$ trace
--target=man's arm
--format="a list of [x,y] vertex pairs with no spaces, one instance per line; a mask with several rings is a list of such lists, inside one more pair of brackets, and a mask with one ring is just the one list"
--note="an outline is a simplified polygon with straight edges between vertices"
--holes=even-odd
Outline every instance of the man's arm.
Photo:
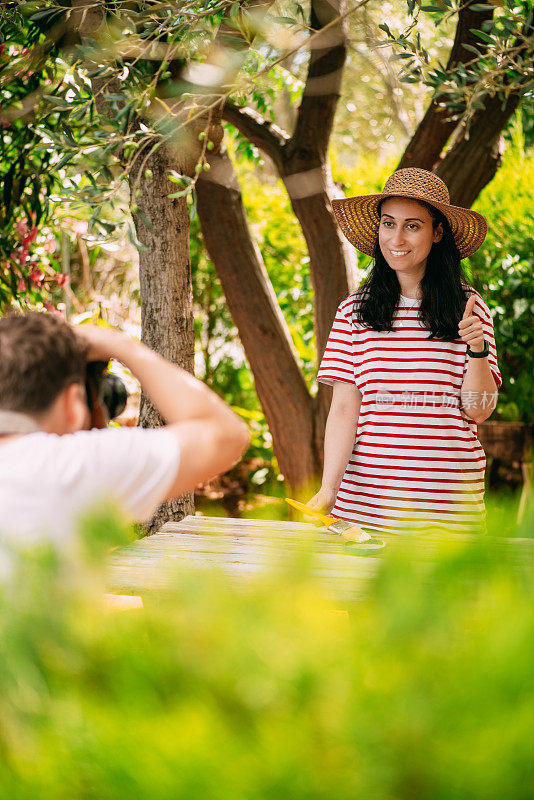
[[247,427],[225,402],[206,386],[187,372],[167,361],[144,345],[110,329],[91,326],[79,326],[75,332],[89,344],[88,360],[108,360],[113,357],[124,364],[139,381],[143,390],[167,423],[167,430],[175,435],[180,452],[180,461],[178,471],[168,492],[167,499],[181,495],[203,482],[228,469],[238,460],[248,445],[249,437]]

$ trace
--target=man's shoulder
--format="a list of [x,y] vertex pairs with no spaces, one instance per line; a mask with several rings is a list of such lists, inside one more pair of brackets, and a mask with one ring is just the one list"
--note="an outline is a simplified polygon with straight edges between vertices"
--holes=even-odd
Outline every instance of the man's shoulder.
[[18,460],[30,458],[35,462],[48,463],[51,471],[67,462],[71,470],[77,466],[81,467],[88,459],[111,458],[115,459],[125,456],[142,454],[143,450],[150,451],[160,448],[165,449],[177,445],[176,437],[165,428],[149,429],[134,427],[112,428],[85,430],[63,435],[41,431],[24,435],[0,445],[0,457],[4,462],[11,459]]

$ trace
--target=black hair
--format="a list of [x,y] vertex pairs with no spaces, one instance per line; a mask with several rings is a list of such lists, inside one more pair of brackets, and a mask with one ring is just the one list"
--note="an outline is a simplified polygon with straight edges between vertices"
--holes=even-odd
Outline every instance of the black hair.
[[[430,338],[453,340],[458,339],[458,325],[464,313],[466,300],[473,290],[466,283],[462,268],[460,255],[446,216],[427,202],[417,200],[431,213],[434,231],[441,222],[443,234],[439,241],[433,243],[427,259],[425,273],[421,282],[422,297],[419,312],[419,319],[430,331]],[[380,248],[377,235],[374,254],[374,264],[370,274],[358,291],[354,309],[357,321],[377,331],[393,331],[393,317],[400,299],[400,286],[396,273],[388,264]],[[382,200],[377,209],[380,214]]]

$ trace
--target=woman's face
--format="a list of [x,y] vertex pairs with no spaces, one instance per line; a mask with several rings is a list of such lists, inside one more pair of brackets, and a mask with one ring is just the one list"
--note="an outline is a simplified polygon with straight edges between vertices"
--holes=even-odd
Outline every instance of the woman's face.
[[434,229],[432,216],[427,208],[416,201],[400,197],[390,197],[383,202],[381,208],[381,217],[379,227],[379,243],[381,251],[389,266],[398,273],[411,274],[420,277],[424,274],[427,258],[433,243],[439,241],[443,234],[441,223]]

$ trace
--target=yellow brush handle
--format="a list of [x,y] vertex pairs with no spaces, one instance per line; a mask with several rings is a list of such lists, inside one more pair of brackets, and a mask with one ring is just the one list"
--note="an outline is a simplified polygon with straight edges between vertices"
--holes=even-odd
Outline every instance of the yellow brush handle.
[[309,506],[298,501],[286,497],[286,501],[289,505],[305,514],[316,518],[320,520],[327,528],[335,522],[337,521],[336,519],[325,515],[318,511],[310,508]]

